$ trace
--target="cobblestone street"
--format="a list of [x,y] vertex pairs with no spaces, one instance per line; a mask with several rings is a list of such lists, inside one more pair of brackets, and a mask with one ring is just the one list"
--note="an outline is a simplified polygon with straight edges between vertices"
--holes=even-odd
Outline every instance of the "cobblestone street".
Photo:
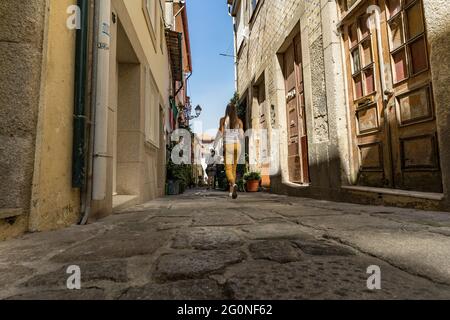
[[[162,198],[124,211],[87,226],[74,226],[64,230],[32,234],[0,243],[0,298],[31,299],[287,299],[435,299],[450,298],[450,218],[448,213],[426,212],[404,209],[347,204],[267,194],[243,194],[235,202],[228,199],[226,193],[198,190],[189,192],[182,196]],[[81,267],[81,290],[66,289],[67,269],[71,264]],[[381,268],[381,290],[367,290],[367,267],[374,264]]]

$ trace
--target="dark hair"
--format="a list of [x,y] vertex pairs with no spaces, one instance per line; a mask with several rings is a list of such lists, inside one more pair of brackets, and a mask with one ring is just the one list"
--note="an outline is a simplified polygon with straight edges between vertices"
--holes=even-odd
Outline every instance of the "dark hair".
[[225,118],[228,117],[229,117],[230,121],[230,129],[239,129],[239,120],[235,104],[231,103],[230,102],[227,106],[225,114]]

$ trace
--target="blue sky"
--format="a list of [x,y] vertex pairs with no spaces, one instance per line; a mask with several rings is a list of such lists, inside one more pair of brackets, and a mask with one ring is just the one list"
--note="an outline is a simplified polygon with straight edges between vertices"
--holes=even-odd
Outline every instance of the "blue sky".
[[234,94],[234,62],[233,58],[218,55],[222,53],[233,55],[233,38],[232,19],[228,14],[226,0],[187,0],[187,5],[193,66],[193,74],[189,81],[189,88],[188,93],[192,99],[192,103],[194,107],[198,104],[202,105],[203,110],[202,114],[198,120],[202,121],[204,131],[217,128],[219,124],[219,119],[223,116],[226,105]]

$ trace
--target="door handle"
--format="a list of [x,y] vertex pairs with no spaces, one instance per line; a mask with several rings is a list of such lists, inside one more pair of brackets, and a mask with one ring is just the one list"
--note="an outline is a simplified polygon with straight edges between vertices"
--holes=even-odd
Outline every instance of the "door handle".
[[394,95],[394,91],[392,90],[386,89],[384,92],[385,95],[389,98],[390,98]]

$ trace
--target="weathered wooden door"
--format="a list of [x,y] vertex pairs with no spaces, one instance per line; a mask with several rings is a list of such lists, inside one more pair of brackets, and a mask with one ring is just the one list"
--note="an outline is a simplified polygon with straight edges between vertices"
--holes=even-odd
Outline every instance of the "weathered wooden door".
[[380,4],[382,9],[381,29],[376,29],[367,22],[366,6],[360,9],[344,28],[344,38],[349,89],[350,126],[353,138],[353,166],[358,171],[355,184],[374,187],[382,187],[431,192],[442,192],[442,186],[432,93],[431,77],[429,67],[422,4],[422,0],[387,0]]
[[307,134],[305,112],[303,76],[302,67],[301,39],[299,34],[294,39],[284,55],[284,69],[286,100],[286,107],[288,139],[288,155],[289,181],[296,183],[309,183],[308,151],[307,150]]
[[391,163],[391,155],[389,137],[389,124],[386,117],[382,92],[382,88],[378,50],[376,34],[372,33],[367,24],[368,16],[363,14],[346,27],[344,38],[345,42],[347,74],[349,85],[348,97],[351,121],[350,128],[353,138],[353,168],[357,168],[356,184],[365,186],[378,187],[393,187]]
[[391,80],[392,94],[388,101],[387,106],[388,119],[390,123],[394,179],[395,187],[400,189],[433,192],[443,192],[439,158],[436,122],[434,108],[431,78],[428,55],[428,44],[426,36],[422,0],[391,0],[387,2],[386,11],[385,38],[384,53],[386,60],[391,62],[391,68],[392,76]]

